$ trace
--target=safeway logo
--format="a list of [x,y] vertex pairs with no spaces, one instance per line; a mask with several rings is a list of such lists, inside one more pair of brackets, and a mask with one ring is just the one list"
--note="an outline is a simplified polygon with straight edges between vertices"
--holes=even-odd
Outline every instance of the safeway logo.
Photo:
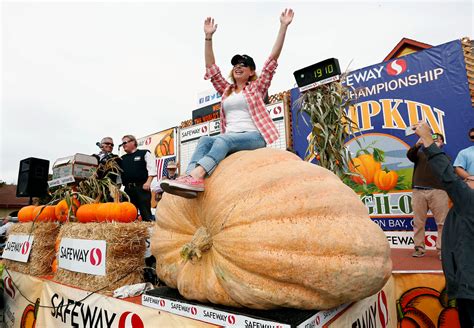
[[25,241],[21,249],[21,253],[24,255],[27,254],[28,251],[30,247],[30,243],[27,241]]
[[196,315],[197,313],[197,309],[195,307],[191,307],[191,313],[192,315]]
[[274,108],[273,111],[274,115],[279,115],[282,111],[282,110],[281,106],[278,106]]
[[159,304],[161,307],[165,307],[166,303],[165,300],[161,299],[159,302]]
[[148,137],[145,141],[145,145],[149,145],[150,144],[152,139],[150,138],[152,137]]
[[15,298],[16,293],[11,277],[8,277],[8,276],[4,278],[4,288],[6,293],[13,299]]
[[428,247],[436,247],[437,236],[435,235],[426,235],[425,238],[425,245]]
[[90,263],[94,266],[98,266],[101,264],[102,260],[102,253],[100,249],[98,248],[92,248],[90,252]]
[[388,324],[389,318],[387,302],[387,299],[384,291],[382,290],[378,295],[378,299],[377,303],[379,319],[381,324],[382,328],[386,328]]
[[204,125],[201,129],[201,131],[202,133],[206,133],[208,129],[207,125]]
[[228,323],[233,325],[233,323],[234,325],[236,321],[235,316],[231,315],[229,315],[227,319]]
[[407,64],[405,60],[403,59],[398,59],[389,63],[386,68],[389,75],[394,76],[400,75],[401,73],[405,72],[407,68]]
[[119,328],[144,328],[144,324],[142,320],[138,315],[128,311],[123,313],[120,317],[118,325]]

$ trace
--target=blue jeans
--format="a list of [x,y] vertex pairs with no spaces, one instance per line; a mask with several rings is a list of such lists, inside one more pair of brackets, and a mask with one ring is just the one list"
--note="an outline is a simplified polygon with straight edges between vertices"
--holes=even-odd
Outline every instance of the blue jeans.
[[193,154],[186,170],[186,174],[188,174],[198,165],[204,168],[208,175],[210,175],[221,161],[229,154],[242,150],[252,150],[266,147],[266,143],[261,134],[257,131],[250,131],[252,132],[227,133],[215,136],[204,136],[200,138],[196,149]]

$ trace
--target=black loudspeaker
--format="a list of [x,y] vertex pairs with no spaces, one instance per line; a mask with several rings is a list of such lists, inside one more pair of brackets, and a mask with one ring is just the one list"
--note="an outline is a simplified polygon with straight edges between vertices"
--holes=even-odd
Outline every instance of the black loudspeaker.
[[39,197],[43,196],[47,193],[48,187],[47,180],[48,182],[49,162],[50,161],[31,157],[21,160],[20,163],[18,179],[16,195],[18,197]]

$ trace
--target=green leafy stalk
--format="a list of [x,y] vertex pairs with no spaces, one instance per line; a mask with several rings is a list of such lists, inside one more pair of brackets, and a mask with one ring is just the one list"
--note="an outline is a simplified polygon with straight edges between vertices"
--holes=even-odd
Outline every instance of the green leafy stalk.
[[[354,137],[358,128],[356,124],[347,114],[345,110],[352,104],[350,89],[343,85],[341,81],[335,81],[304,92],[297,101],[300,106],[298,113],[298,117],[302,117],[305,123],[312,126],[311,132],[308,138],[308,145],[305,156],[305,161],[312,161],[315,157],[320,165],[330,170],[336,174],[342,179],[347,174],[346,169],[351,159],[350,153],[345,146],[345,140],[349,137]],[[306,113],[309,118],[309,124],[301,113]]]

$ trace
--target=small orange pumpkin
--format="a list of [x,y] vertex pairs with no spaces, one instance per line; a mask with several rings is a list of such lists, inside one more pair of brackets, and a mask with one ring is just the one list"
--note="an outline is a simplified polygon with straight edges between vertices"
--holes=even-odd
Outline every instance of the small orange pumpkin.
[[42,205],[36,207],[33,212],[33,219],[37,218],[35,219],[38,221],[44,221],[42,222],[51,221],[55,221],[56,219],[55,210],[55,206],[49,205]]
[[383,191],[387,191],[391,190],[397,185],[398,179],[398,175],[395,171],[391,171],[387,172],[383,170],[380,170],[375,173],[374,182],[377,187],[378,188]]
[[56,254],[59,250],[61,239],[59,238],[57,238],[55,242],[55,246],[54,250],[55,248],[55,252]]
[[125,223],[134,221],[137,217],[137,210],[135,206],[131,203],[129,202],[123,202],[121,203],[117,203],[112,206],[111,211],[111,216],[115,221],[119,222],[123,222]]
[[104,203],[99,205],[97,211],[97,220],[100,222],[108,221],[127,222],[131,222],[135,220],[137,216],[137,209],[133,204],[129,202],[117,203],[110,202],[108,203]]
[[80,206],[76,213],[76,216],[79,222],[85,223],[92,222],[96,222],[97,220],[97,209],[100,204],[83,204],[85,205]]
[[[66,200],[64,199],[59,202],[55,207],[55,213],[56,217],[59,222],[64,222],[67,220],[69,209],[68,205]],[[71,198],[72,202],[71,203],[73,215],[75,215],[77,211],[77,210],[80,206],[80,202],[75,198]]]
[[57,259],[55,258],[52,263],[52,272],[54,273],[58,272],[57,271],[58,266]]
[[[376,161],[372,155],[368,154],[362,154],[352,160],[349,164],[349,170],[353,173],[357,173],[361,175],[366,179],[365,183],[368,184],[372,183],[374,181],[374,177],[376,172],[381,169],[381,163]],[[351,180],[352,180],[358,184],[363,185],[365,181],[359,176],[351,176]]]
[[22,207],[18,213],[18,218],[19,222],[28,222],[32,221],[34,217],[33,214],[34,211],[37,206],[33,205]]

